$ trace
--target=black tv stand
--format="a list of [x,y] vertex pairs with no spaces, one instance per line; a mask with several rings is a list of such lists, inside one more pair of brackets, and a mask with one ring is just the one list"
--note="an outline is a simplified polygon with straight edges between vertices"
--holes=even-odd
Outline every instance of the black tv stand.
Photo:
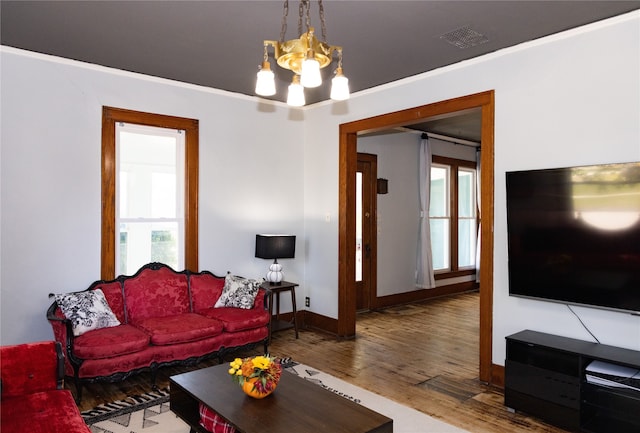
[[610,432],[625,433],[640,432],[640,390],[636,389],[595,384],[587,381],[586,368],[594,361],[602,361],[610,365],[640,369],[640,352],[616,347],[527,330],[506,337],[505,386],[505,406],[528,413],[565,429],[593,433]]

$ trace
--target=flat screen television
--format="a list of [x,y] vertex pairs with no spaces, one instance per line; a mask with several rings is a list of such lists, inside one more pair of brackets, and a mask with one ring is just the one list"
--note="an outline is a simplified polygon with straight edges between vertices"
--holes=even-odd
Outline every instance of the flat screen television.
[[640,162],[506,172],[509,295],[622,311],[640,315]]

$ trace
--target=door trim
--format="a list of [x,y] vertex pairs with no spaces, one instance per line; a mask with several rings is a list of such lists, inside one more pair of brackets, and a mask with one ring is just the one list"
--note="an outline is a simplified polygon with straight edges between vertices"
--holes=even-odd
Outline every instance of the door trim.
[[491,383],[492,377],[493,257],[494,193],[494,90],[483,92],[342,124],[339,129],[339,205],[338,303],[338,318],[337,328],[339,338],[354,338],[356,321],[355,300],[355,264],[352,258],[355,257],[355,174],[357,163],[357,133],[372,132],[390,128],[404,126],[437,116],[441,117],[479,108],[481,112],[481,141],[482,145],[481,160],[482,167],[481,176],[481,242],[480,303],[479,376],[480,381]]

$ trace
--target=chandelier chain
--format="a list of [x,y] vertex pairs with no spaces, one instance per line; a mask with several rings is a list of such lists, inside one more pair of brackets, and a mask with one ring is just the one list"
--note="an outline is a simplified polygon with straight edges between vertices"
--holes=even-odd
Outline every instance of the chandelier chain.
[[283,15],[281,27],[280,40],[281,43],[284,43],[285,39],[285,36],[287,28],[287,20],[289,8],[288,0],[284,1],[283,11]]
[[303,24],[304,8],[305,4],[304,0],[301,0],[299,4],[299,8],[298,27],[298,34],[302,34],[303,32]]
[[318,0],[319,6],[319,13],[321,24],[321,28],[322,40],[326,42],[327,41],[326,30],[326,26],[324,14],[324,9],[322,0]]
[[311,26],[310,13],[311,5],[309,0],[303,0],[306,5],[306,28],[307,32],[308,32]]
[[[299,4],[298,30],[298,34],[303,34],[303,17],[305,18],[306,32],[311,27],[310,12],[311,7],[310,0],[301,0]],[[280,41],[282,44],[285,40],[287,28],[287,23],[289,8],[289,0],[284,0],[283,13],[280,37]],[[319,14],[321,25],[321,30],[322,40],[327,42],[326,29],[323,0],[318,0],[319,10]]]

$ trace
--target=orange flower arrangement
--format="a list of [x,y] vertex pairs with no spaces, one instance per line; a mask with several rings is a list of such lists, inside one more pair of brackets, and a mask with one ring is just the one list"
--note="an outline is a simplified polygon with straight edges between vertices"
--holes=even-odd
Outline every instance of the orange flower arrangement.
[[245,383],[250,383],[254,384],[249,389],[263,396],[270,394],[276,387],[282,372],[282,368],[279,359],[265,355],[246,358],[245,359],[237,358],[230,363],[230,368],[228,371],[234,381],[245,389]]

